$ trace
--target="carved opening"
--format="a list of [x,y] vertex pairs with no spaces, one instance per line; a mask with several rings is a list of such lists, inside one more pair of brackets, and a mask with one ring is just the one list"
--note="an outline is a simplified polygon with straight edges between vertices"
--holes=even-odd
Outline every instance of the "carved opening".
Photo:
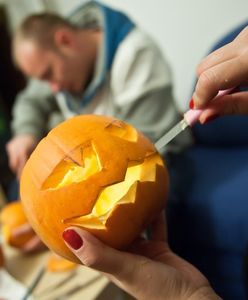
[[157,165],[162,165],[161,159],[157,155],[153,155],[148,158],[142,163],[139,164],[132,162],[128,166],[124,181],[119,183],[114,184],[103,189],[99,195],[93,208],[91,213],[87,215],[68,219],[68,220],[63,221],[72,225],[80,226],[90,228],[103,228],[106,221],[110,213],[115,207],[118,204],[134,203],[136,198],[136,187],[138,181],[142,182],[147,181],[155,182],[156,178],[156,171]]
[[101,171],[102,168],[97,154],[94,148],[94,144],[82,145],[73,151],[76,152],[70,155],[72,156],[68,156],[57,165],[50,176],[47,179],[43,185],[43,189],[58,189],[71,184],[80,182],[86,180],[91,176]]

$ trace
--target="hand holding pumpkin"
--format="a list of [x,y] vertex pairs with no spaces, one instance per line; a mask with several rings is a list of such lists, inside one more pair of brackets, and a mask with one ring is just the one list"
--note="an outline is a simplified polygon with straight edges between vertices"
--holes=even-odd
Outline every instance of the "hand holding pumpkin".
[[71,227],[64,232],[64,236],[66,243],[71,250],[80,260],[85,265],[101,272],[117,285],[136,298],[140,300],[148,300],[153,299],[160,300],[215,300],[220,299],[211,288],[206,278],[195,268],[190,264],[177,256],[171,251],[167,243],[165,232],[165,223],[162,214],[152,223],[152,233],[150,242],[141,238],[136,240],[129,248],[129,252],[122,252],[109,247],[98,240],[88,232],[77,227]]

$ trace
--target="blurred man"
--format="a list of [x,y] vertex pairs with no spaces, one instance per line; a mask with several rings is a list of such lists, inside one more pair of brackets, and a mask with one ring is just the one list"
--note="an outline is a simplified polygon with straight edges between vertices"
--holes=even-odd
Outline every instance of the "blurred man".
[[[27,87],[18,97],[14,106],[12,127],[14,136],[7,146],[11,169],[19,176],[26,161],[38,142],[46,132],[48,117],[59,107],[62,114],[62,120],[78,114],[101,114],[112,115],[134,125],[153,141],[157,140],[162,135],[176,122],[178,117],[172,93],[172,86],[169,68],[153,40],[133,23],[129,18],[122,13],[111,9],[96,2],[92,1],[77,9],[68,20],[53,14],[46,13],[30,16],[18,28],[13,41],[13,52],[16,63],[23,72],[32,79]],[[175,143],[181,145],[187,143],[182,135]]]

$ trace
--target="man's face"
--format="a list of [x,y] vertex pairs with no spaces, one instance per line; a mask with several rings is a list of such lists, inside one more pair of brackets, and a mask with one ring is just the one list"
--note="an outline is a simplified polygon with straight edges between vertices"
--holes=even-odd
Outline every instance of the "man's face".
[[90,68],[87,57],[83,53],[79,53],[70,49],[59,49],[55,48],[49,49],[40,47],[31,41],[21,41],[17,47],[16,52],[16,61],[21,70],[28,76],[42,80],[44,80],[48,82],[53,92],[55,93],[61,90],[65,90],[74,94],[78,94],[83,91],[89,79]]

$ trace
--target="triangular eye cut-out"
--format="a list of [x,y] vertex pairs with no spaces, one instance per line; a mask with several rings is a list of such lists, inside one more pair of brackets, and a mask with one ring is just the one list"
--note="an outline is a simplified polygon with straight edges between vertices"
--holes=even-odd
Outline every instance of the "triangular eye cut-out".
[[42,189],[57,189],[71,184],[80,182],[86,180],[91,176],[101,171],[102,168],[99,159],[92,143],[86,143],[88,144],[82,145],[73,151],[70,156],[65,157],[55,168],[51,174],[47,179],[43,185]]
[[110,134],[118,137],[125,140],[132,142],[136,142],[138,138],[138,134],[136,130],[134,128],[127,124],[119,120],[116,120],[112,122],[107,126],[105,128]]

